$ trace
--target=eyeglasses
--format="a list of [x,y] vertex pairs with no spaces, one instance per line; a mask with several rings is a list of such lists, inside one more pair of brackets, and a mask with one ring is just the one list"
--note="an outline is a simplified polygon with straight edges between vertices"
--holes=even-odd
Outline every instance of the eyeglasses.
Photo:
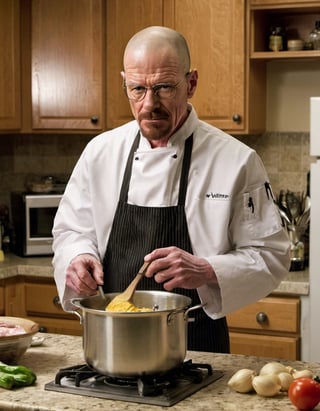
[[[137,102],[142,101],[145,97],[148,90],[152,90],[153,94],[160,99],[171,99],[175,97],[177,89],[184,79],[181,79],[178,83],[174,84],[166,83],[159,83],[149,87],[133,84],[126,84],[124,81],[123,87],[125,92],[128,99]],[[186,73],[186,77],[189,73]]]

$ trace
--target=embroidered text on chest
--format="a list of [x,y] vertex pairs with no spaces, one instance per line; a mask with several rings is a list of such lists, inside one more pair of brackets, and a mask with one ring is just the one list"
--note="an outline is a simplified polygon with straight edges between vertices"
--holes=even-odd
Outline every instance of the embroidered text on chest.
[[211,192],[206,194],[206,197],[210,199],[218,199],[225,200],[229,199],[229,194],[219,193],[215,193]]

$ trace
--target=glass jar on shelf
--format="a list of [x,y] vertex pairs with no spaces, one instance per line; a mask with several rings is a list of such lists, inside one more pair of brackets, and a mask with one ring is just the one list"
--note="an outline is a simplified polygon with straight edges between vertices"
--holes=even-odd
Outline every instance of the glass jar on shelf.
[[320,20],[316,20],[314,29],[311,31],[309,35],[309,39],[310,43],[312,43],[314,51],[315,50],[320,50]]
[[274,27],[270,27],[269,34],[269,49],[276,52],[279,51],[286,50],[286,34],[284,28],[280,26],[272,26]]

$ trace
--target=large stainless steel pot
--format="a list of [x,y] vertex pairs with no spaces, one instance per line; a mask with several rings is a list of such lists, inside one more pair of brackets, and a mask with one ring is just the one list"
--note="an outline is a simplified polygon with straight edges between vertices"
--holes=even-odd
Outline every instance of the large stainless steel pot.
[[99,296],[71,300],[74,305],[82,310],[81,315],[78,311],[74,311],[81,319],[83,326],[83,345],[85,361],[100,373],[113,376],[135,376],[147,374],[155,374],[168,371],[182,363],[185,358],[187,346],[187,325],[189,312],[202,307],[202,305],[190,307],[191,299],[183,295],[161,291],[136,291],[133,301],[136,306],[155,308],[153,312],[132,312],[128,313],[108,312],[104,309],[106,305],[117,293],[106,294],[106,302]]

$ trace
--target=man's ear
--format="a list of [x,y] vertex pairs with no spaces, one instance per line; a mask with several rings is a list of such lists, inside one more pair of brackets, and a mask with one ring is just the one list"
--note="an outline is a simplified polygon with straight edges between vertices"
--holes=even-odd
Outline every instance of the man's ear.
[[193,69],[188,76],[188,98],[191,98],[194,94],[196,90],[198,79],[198,73],[196,69]]

